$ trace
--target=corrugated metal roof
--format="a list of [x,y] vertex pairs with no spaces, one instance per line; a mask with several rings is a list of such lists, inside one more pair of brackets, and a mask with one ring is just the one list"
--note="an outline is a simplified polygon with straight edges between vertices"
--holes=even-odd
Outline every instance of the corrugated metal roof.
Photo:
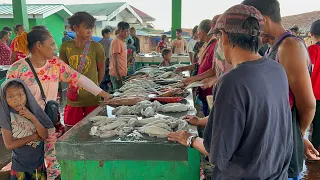
[[[60,7],[64,5],[58,4],[48,4],[44,5],[36,4],[30,4],[28,5],[27,6],[27,11],[28,15],[41,15],[48,12]],[[0,6],[0,15],[12,15],[13,13],[13,9],[11,4],[3,4],[1,5]]]
[[67,8],[73,13],[79,12],[80,11],[84,11],[89,13],[94,16],[107,16],[109,15],[125,4],[125,2],[116,2],[114,3],[108,3],[90,4],[84,4],[70,5],[66,5]]
[[300,32],[305,35],[305,34],[309,33],[311,26],[312,23],[317,20],[320,19],[320,11],[313,11],[315,12],[311,12],[300,14],[290,16],[282,17],[282,22],[283,26],[287,29],[289,29],[294,26],[296,26],[298,27]]

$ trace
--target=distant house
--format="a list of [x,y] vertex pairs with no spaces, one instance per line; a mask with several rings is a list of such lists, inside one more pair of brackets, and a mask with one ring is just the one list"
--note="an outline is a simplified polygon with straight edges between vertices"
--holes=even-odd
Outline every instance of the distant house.
[[282,17],[282,22],[283,26],[287,29],[289,29],[294,26],[297,26],[299,29],[300,36],[303,37],[307,44],[310,45],[310,38],[309,34],[311,26],[311,24],[315,21],[320,19],[320,11],[313,11],[315,12],[311,12],[300,14],[289,16]]
[[[63,35],[63,31],[65,30],[65,19],[69,18],[72,14],[64,5],[58,4],[52,5],[54,4],[47,5],[33,4],[29,4],[28,6],[27,4],[27,9],[29,25],[30,28],[37,25],[43,25],[47,27],[53,36],[58,46],[58,47],[62,44],[61,39]],[[13,20],[13,12],[12,5],[10,4],[0,4],[0,29],[1,29],[5,26],[7,26],[12,28],[16,25],[15,24]]]
[[94,35],[100,36],[101,30],[106,27],[116,27],[119,22],[124,21],[129,22],[130,26],[138,29],[145,28],[152,28],[155,26],[151,23],[155,21],[155,19],[147,14],[136,8],[124,2],[116,2],[114,3],[87,4],[66,5],[69,10],[73,13],[81,11],[85,11],[91,14],[97,19],[96,26],[94,30]]

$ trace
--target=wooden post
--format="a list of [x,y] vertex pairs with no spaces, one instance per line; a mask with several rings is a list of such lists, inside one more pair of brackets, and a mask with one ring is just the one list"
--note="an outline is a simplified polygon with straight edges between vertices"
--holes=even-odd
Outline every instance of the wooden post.
[[175,39],[176,37],[176,29],[181,28],[181,24],[182,20],[181,22],[182,12],[182,0],[172,0],[172,26],[171,31],[172,39]]
[[23,24],[27,31],[29,29],[28,16],[26,4],[26,0],[12,0],[13,15],[15,24]]

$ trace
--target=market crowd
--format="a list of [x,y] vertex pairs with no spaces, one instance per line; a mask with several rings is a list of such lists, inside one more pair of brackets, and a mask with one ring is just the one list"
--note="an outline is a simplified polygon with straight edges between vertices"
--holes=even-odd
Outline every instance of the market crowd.
[[[172,54],[189,54],[191,65],[177,68],[177,72],[190,71],[192,75],[182,81],[186,86],[199,80],[204,85],[196,90],[196,96],[201,102],[204,118],[190,116],[184,117],[190,124],[204,128],[203,137],[184,131],[179,131],[168,134],[168,139],[196,149],[208,157],[213,167],[212,179],[218,180],[241,179],[300,179],[304,160],[314,162],[319,160],[320,140],[320,67],[320,20],[313,22],[310,31],[313,44],[308,48],[303,39],[297,36],[297,26],[286,31],[281,22],[280,5],[277,0],[245,0],[240,4],[233,6],[220,15],[215,15],[212,20],[204,19],[192,31],[192,39],[187,43],[180,28],[176,30],[177,38],[169,42],[167,35],[162,35],[155,51],[162,53],[163,61],[159,66],[171,66]],[[5,26],[0,33],[0,65],[10,65],[5,82],[1,85],[0,98],[0,126],[5,146],[12,151],[11,180],[23,179],[60,179],[60,166],[56,159],[55,145],[56,139],[99,106],[100,101],[112,98],[112,93],[122,86],[126,77],[135,73],[135,56],[140,52],[140,42],[135,29],[126,22],[120,22],[114,31],[107,28],[102,30],[101,34],[103,38],[98,42],[91,40],[96,19],[86,12],[78,12],[68,19],[71,30],[76,33],[75,38],[68,37],[68,32],[63,32],[62,43],[57,56],[57,46],[49,30],[44,26],[34,26],[28,33],[23,25],[17,25],[12,29]],[[64,126],[60,121],[58,98],[59,82],[68,82],[67,102],[64,112]],[[311,142],[305,136],[310,126],[313,128]],[[213,107],[210,109],[206,99],[213,95]],[[13,32],[17,36],[11,40]]]

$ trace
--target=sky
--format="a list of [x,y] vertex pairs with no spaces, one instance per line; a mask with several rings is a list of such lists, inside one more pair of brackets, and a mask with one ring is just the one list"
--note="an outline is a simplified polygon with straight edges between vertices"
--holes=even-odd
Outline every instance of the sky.
[[[238,4],[242,2],[242,0],[182,0],[182,28],[192,28],[203,20],[206,19],[211,19],[215,15],[220,14],[233,5]],[[169,30],[171,26],[171,0],[92,0],[88,1],[81,1],[81,4],[103,3],[110,2],[126,2],[135,7],[143,11],[156,19],[154,23],[157,29]],[[314,11],[318,11],[320,6],[320,0],[279,0],[281,7],[281,15],[285,16],[297,14]],[[79,0],[26,0],[27,4],[76,4],[80,2]],[[13,0],[0,0],[0,3],[11,3]]]

